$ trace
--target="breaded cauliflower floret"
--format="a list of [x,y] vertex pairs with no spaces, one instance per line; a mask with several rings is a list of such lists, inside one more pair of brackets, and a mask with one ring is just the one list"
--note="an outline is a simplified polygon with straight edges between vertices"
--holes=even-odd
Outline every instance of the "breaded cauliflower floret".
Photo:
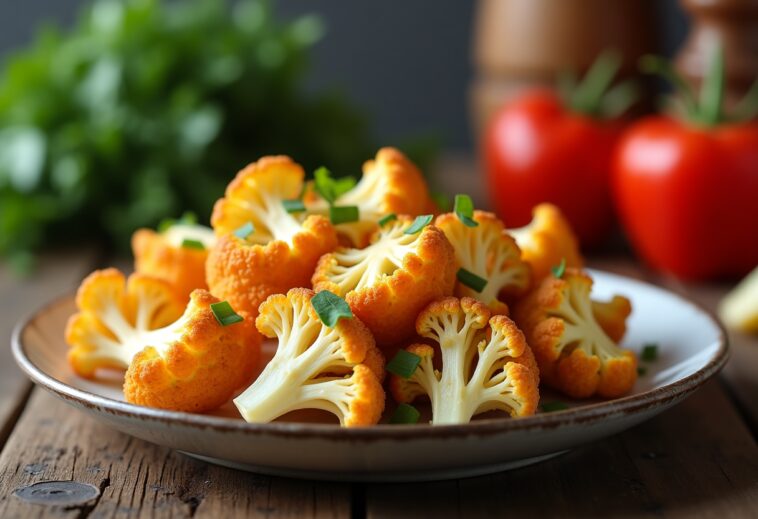
[[608,336],[612,340],[617,343],[622,340],[626,332],[626,321],[632,311],[631,301],[626,297],[615,295],[610,301],[604,302],[592,300],[592,307],[593,314],[598,324]]
[[493,410],[501,410],[512,416],[527,416],[535,413],[539,397],[538,386],[539,378],[531,351],[521,332],[508,317],[501,315],[492,316],[486,305],[471,298],[460,298],[446,298],[432,303],[419,315],[416,326],[419,334],[438,344],[442,359],[441,370],[435,369],[433,362],[435,347],[423,344],[413,344],[405,350],[421,358],[419,365],[408,379],[393,374],[389,383],[393,396],[398,402],[408,403],[421,396],[428,396],[432,406],[432,424],[468,423],[474,415]]
[[551,269],[565,259],[567,267],[582,268],[584,262],[579,249],[579,242],[568,221],[557,206],[547,203],[541,203],[534,208],[532,221],[524,227],[507,230],[515,239],[522,252],[522,258],[532,266],[533,283],[537,284],[551,273]]
[[150,229],[140,229],[135,232],[131,241],[135,262],[134,267],[136,272],[163,279],[170,283],[184,300],[188,300],[191,292],[198,288],[208,289],[205,277],[205,265],[209,250],[215,245],[216,239],[211,228],[193,224],[176,224],[161,232],[156,232]]
[[186,308],[171,299],[173,292],[164,282],[134,273],[126,283],[123,274],[113,269],[93,273],[82,284],[77,298],[80,311],[69,320],[66,337],[72,348],[69,353],[71,364],[80,375],[91,377],[98,368],[126,368],[124,392],[127,401],[135,404],[182,411],[201,412],[213,409],[228,401],[234,391],[249,381],[257,361],[260,339],[249,318],[227,326],[221,326],[209,306],[219,301],[202,288],[194,291]]
[[[220,199],[215,205],[211,222],[219,240],[209,255],[206,267],[207,282],[213,295],[230,302],[234,308],[254,316],[258,314],[258,307],[271,294],[284,292],[292,287],[307,286],[319,258],[337,246],[335,229],[325,217],[313,214],[302,220],[304,213],[289,214],[284,206],[284,201],[295,199],[302,189],[304,173],[301,167],[286,157],[265,157],[242,170],[227,188],[225,198]],[[253,230],[243,237],[236,235],[234,231],[251,224]]]
[[370,245],[362,249],[342,248],[321,257],[312,280],[315,291],[328,290],[346,299],[353,312],[370,329],[379,345],[384,348],[398,343],[413,336],[415,318],[421,310],[434,299],[452,294],[455,278],[455,265],[453,248],[441,230],[431,225],[414,234],[405,233],[413,221],[408,217],[402,216],[380,228],[372,238]]
[[455,249],[457,265],[487,281],[482,291],[478,292],[474,289],[458,281],[455,290],[456,297],[471,297],[481,300],[497,313],[507,313],[507,308],[500,299],[520,296],[529,289],[531,278],[530,266],[521,259],[521,252],[514,240],[505,230],[503,223],[492,213],[476,210],[473,214],[473,220],[479,224],[474,227],[467,226],[453,213],[447,213],[437,217],[436,224],[442,230]]
[[[432,200],[422,173],[404,154],[395,148],[385,147],[377,152],[375,159],[364,162],[362,177],[352,189],[338,197],[334,202],[334,206],[356,206],[359,210],[359,221],[339,224],[335,227],[340,234],[347,237],[354,247],[364,247],[377,228],[377,221],[387,214],[393,213],[413,216],[436,212],[436,206]],[[308,190],[304,201],[310,213],[328,214],[328,205],[314,190]]]
[[247,422],[269,422],[291,411],[301,409],[320,409],[335,414],[343,426],[357,426],[377,424],[383,411],[385,396],[381,384],[384,374],[384,359],[376,348],[373,338],[367,328],[356,318],[340,319],[334,327],[327,327],[319,318],[311,303],[315,292],[302,288],[294,288],[283,294],[272,295],[262,304],[256,322],[258,330],[266,336],[279,339],[276,354],[253,384],[233,401]]
[[575,269],[566,269],[562,278],[548,277],[543,280],[539,287],[518,303],[515,313],[516,320],[533,350],[539,367],[541,379],[551,386],[574,398],[583,398],[595,395],[608,398],[619,397],[629,392],[637,379],[637,360],[632,352],[621,348],[606,334],[594,316],[590,295],[593,282],[587,274]]

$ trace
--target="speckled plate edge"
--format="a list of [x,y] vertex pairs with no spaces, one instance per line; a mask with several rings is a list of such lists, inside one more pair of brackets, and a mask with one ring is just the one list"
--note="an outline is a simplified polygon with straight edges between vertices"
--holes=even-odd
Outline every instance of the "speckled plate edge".
[[32,381],[64,400],[101,412],[168,423],[176,423],[201,429],[212,429],[222,432],[232,431],[252,436],[271,435],[286,437],[323,438],[352,442],[371,441],[383,439],[401,440],[422,436],[426,438],[450,438],[499,434],[509,431],[521,431],[551,429],[568,425],[596,423],[611,415],[624,415],[660,407],[688,396],[722,369],[728,358],[728,346],[727,335],[722,325],[707,308],[678,294],[646,282],[606,272],[602,273],[607,276],[619,278],[665,292],[699,311],[718,331],[718,349],[710,360],[699,370],[675,382],[634,395],[555,412],[516,419],[484,419],[461,425],[381,425],[359,428],[346,428],[325,424],[275,422],[262,424],[250,423],[237,419],[163,410],[134,405],[75,388],[50,376],[35,365],[26,354],[21,338],[25,329],[40,313],[71,300],[71,295],[62,296],[50,302],[18,323],[14,329],[11,339],[12,352],[17,363]]

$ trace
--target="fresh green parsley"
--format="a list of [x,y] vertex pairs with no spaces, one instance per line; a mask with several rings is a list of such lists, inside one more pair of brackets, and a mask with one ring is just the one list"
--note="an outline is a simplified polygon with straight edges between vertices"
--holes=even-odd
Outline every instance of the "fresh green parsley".
[[461,268],[457,271],[456,276],[459,281],[466,286],[479,293],[484,289],[488,282],[487,280],[463,268]]
[[345,300],[330,291],[325,290],[316,294],[311,300],[311,304],[322,322],[329,327],[334,327],[341,318],[353,318],[353,314],[349,306]]
[[283,206],[286,211],[291,214],[294,213],[305,212],[305,206],[302,200],[295,199],[293,200],[283,200],[282,203]]
[[425,215],[417,216],[413,223],[404,231],[404,234],[412,235],[417,233],[421,231],[425,227],[430,224],[433,218],[433,215]]
[[405,379],[410,378],[415,372],[422,359],[421,357],[413,353],[400,349],[394,357],[386,366],[386,370]]
[[651,362],[657,360],[658,356],[658,345],[654,343],[649,343],[644,345],[641,354],[641,359],[646,362]]
[[236,313],[227,301],[221,301],[223,302],[211,303],[210,308],[216,319],[222,326],[227,326],[241,322],[245,319]]
[[255,232],[255,228],[253,222],[247,222],[234,231],[233,234],[243,240]]
[[332,224],[336,225],[338,224],[359,221],[359,208],[356,206],[336,206],[332,205],[329,209],[330,220]]
[[566,262],[565,258],[562,258],[560,263],[557,265],[552,267],[551,270],[554,277],[559,279],[563,277],[565,273],[566,266]]
[[201,241],[192,239],[184,239],[181,244],[182,248],[186,248],[200,250],[205,250],[205,245]]
[[388,223],[397,220],[397,215],[394,213],[389,213],[378,220],[378,224],[381,228],[382,227]]
[[470,196],[463,194],[458,194],[455,196],[454,207],[454,212],[460,221],[465,225],[469,227],[475,227],[479,225],[473,219],[474,206]]
[[398,405],[390,419],[390,424],[416,424],[420,417],[420,412],[414,407],[408,404],[403,403]]

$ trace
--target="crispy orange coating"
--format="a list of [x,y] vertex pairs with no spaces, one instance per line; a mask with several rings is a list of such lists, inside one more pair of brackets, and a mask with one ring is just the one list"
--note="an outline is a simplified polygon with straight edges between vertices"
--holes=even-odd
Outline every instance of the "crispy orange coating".
[[368,328],[357,318],[342,318],[332,327],[327,327],[321,320],[310,302],[316,293],[306,288],[293,288],[285,294],[273,294],[261,306],[256,325],[261,333],[279,341],[275,355],[254,383],[234,400],[243,417],[250,422],[268,422],[291,411],[299,409],[322,409],[338,416],[343,427],[370,425],[377,423],[383,411],[385,396],[381,384],[384,374],[384,361]]
[[247,317],[241,322],[225,326],[220,325],[209,305],[220,301],[207,291],[199,289],[192,292],[190,302],[181,318],[174,325],[167,328],[166,344],[150,342],[135,356],[125,375],[124,392],[127,402],[152,407],[191,412],[206,412],[219,407],[230,399],[235,391],[250,381],[258,361],[260,342],[260,335],[255,331],[252,318]]
[[167,241],[165,236],[150,229],[139,229],[134,234],[131,241],[135,262],[134,267],[136,272],[166,280],[174,287],[180,297],[188,301],[190,293],[197,288],[208,289],[205,277],[205,264],[209,250],[183,247],[177,247]]
[[426,226],[419,234],[408,235],[403,232],[412,222],[411,217],[401,216],[395,221],[387,224],[373,235],[371,245],[364,249],[338,248],[335,252],[324,255],[320,260],[312,279],[315,291],[329,290],[345,298],[355,315],[368,326],[380,347],[386,352],[392,346],[414,335],[414,322],[419,312],[434,299],[451,294],[455,280],[455,262],[453,248],[441,230],[431,225]]
[[632,352],[621,348],[605,333],[594,317],[590,295],[593,281],[588,275],[576,269],[569,268],[560,279],[551,276],[544,279],[538,288],[516,305],[515,317],[534,353],[540,370],[540,377],[547,384],[575,398],[583,398],[596,395],[608,398],[619,397],[629,392],[637,379],[637,360]]
[[291,246],[283,241],[275,240],[264,245],[252,244],[232,234],[221,237],[210,253],[206,265],[206,276],[212,293],[222,299],[229,301],[233,307],[254,316],[258,316],[258,307],[269,295],[286,292],[289,288],[309,286],[311,276],[321,255],[337,247],[337,240],[334,229],[326,219],[317,215],[310,215],[302,225],[301,231],[293,236]]
[[[466,423],[472,416],[491,410],[501,410],[513,416],[526,416],[535,413],[539,397],[539,378],[532,353],[523,335],[514,322],[504,315],[492,315],[487,306],[474,299],[465,297],[461,299],[447,298],[432,302],[418,317],[416,326],[418,334],[436,343],[435,347],[425,344],[413,344],[405,350],[422,358],[418,368],[408,379],[392,374],[389,387],[396,401],[407,404],[420,397],[429,397],[432,403],[433,423]],[[442,360],[440,368],[434,367],[433,360],[438,349]]]
[[[356,247],[365,247],[369,242],[372,235],[377,229],[377,220],[390,213],[414,216],[425,214],[434,214],[439,212],[430,196],[424,177],[417,167],[401,152],[394,148],[386,147],[379,150],[373,160],[366,161],[363,166],[363,176],[354,188],[340,196],[334,203],[338,206],[355,206],[359,208],[360,221],[336,225],[341,236],[346,237],[349,243]],[[304,200],[309,211],[325,214],[328,206],[313,189],[307,189]]]
[[622,296],[616,295],[609,302],[592,301],[592,308],[595,319],[606,334],[616,343],[620,342],[623,338],[626,332],[626,321],[632,311],[631,301],[627,298]]
[[524,227],[510,230],[522,252],[522,258],[531,265],[535,285],[551,273],[551,269],[565,259],[567,266],[581,268],[584,262],[580,252],[578,240],[569,223],[557,207],[548,203],[542,203],[534,208],[532,222]]
[[501,220],[493,213],[476,210],[473,215],[473,220],[479,224],[474,227],[467,226],[453,213],[448,213],[438,216],[435,223],[442,230],[455,249],[457,267],[462,268],[486,280],[487,284],[480,293],[457,280],[454,294],[458,297],[471,297],[483,301],[493,312],[507,315],[508,309],[504,302],[523,295],[529,289],[531,280],[531,270],[529,264],[522,260],[521,251],[511,236],[507,233]]
[[94,377],[98,369],[126,369],[134,353],[130,348],[119,342],[119,334],[149,331],[161,328],[176,320],[183,313],[184,305],[171,286],[163,280],[137,273],[131,275],[127,281],[124,275],[115,268],[94,271],[83,280],[77,292],[76,301],[78,312],[69,319],[64,336],[70,347],[68,354],[69,363],[78,375],[87,378]]

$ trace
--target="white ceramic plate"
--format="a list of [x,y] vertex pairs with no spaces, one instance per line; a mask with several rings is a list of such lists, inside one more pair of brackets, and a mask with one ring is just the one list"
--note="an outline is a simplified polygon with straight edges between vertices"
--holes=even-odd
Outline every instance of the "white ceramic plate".
[[67,347],[62,337],[66,320],[75,309],[72,296],[52,303],[18,326],[12,339],[16,361],[32,380],[67,402],[122,432],[219,464],[268,474],[317,479],[361,481],[400,481],[445,479],[485,474],[529,464],[625,430],[661,412],[687,397],[722,367],[727,359],[726,335],[709,313],[679,296],[653,286],[616,275],[594,271],[595,285],[593,295],[602,299],[618,293],[631,298],[634,307],[624,345],[638,351],[644,343],[658,342],[659,359],[647,365],[630,396],[610,401],[570,402],[571,409],[519,419],[489,418],[458,426],[412,426],[380,425],[367,428],[347,429],[324,423],[282,422],[267,424],[249,424],[237,417],[231,404],[212,415],[200,415],[147,408],[125,403],[120,388],[120,375],[94,383],[74,376],[65,359]]

